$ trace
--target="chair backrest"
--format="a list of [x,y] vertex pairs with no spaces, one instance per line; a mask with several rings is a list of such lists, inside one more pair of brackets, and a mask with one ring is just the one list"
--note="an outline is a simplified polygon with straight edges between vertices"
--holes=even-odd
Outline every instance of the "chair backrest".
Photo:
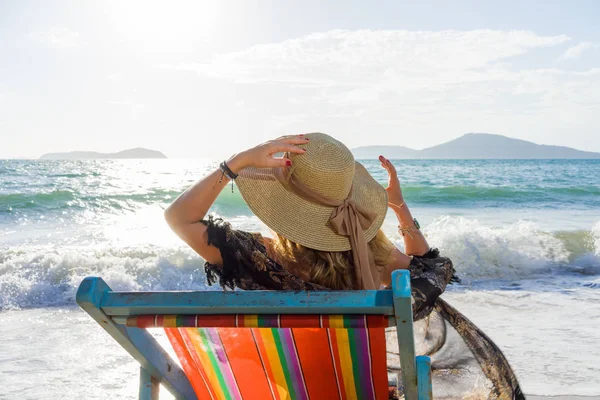
[[[231,292],[201,291],[141,292],[115,292],[100,278],[91,277],[83,280],[77,292],[77,303],[128,352],[140,363],[140,399],[156,399],[160,382],[178,399],[210,398],[219,399],[253,398],[294,399],[312,398],[353,399],[387,398],[387,382],[384,329],[387,325],[396,327],[402,367],[402,384],[406,399],[430,399],[431,386],[429,357],[415,357],[409,271],[401,270],[392,272],[392,290],[360,291],[289,292],[279,291]],[[182,364],[183,371],[145,329],[152,326],[164,328]],[[259,386],[266,397],[253,395]],[[331,397],[323,396],[323,390],[330,390]]]
[[293,315],[151,315],[127,318],[126,326],[142,328],[163,327],[198,398],[231,399],[347,399],[383,399],[388,397],[388,385],[386,365],[386,349],[384,328],[388,326],[388,318],[382,315]]

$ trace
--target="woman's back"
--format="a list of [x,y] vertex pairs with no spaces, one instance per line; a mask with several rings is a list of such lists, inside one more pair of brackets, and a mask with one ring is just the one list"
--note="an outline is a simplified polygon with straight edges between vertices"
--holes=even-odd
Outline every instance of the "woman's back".
[[[455,278],[452,262],[431,249],[404,201],[395,169],[389,160],[380,157],[381,166],[388,172],[389,180],[387,190],[377,183],[343,144],[323,133],[284,137],[260,145],[236,155],[184,192],[164,213],[172,229],[199,254],[206,260],[205,268],[208,284],[218,281],[224,287],[252,290],[281,290],[376,289],[390,285],[391,271],[401,268],[410,270],[414,320],[424,320],[425,335],[436,343],[436,348],[426,350],[435,353],[442,351],[445,344],[453,345],[445,333],[454,330],[470,352],[457,359],[444,360],[446,367],[433,375],[435,392],[437,381],[443,389],[448,383],[448,370],[455,372],[463,368],[465,359],[480,367],[480,375],[486,377],[485,388],[472,381],[460,391],[462,398],[485,392],[489,398],[523,398],[517,380],[501,352],[491,340],[461,314],[439,298],[448,284]],[[209,209],[229,179],[234,180],[251,210],[275,233],[273,239],[233,229],[228,223],[207,215]],[[388,207],[396,214],[404,244],[405,253],[396,248],[380,229]],[[434,332],[429,330],[429,319],[433,314],[442,327]],[[282,152],[284,157],[274,159],[274,154]]]

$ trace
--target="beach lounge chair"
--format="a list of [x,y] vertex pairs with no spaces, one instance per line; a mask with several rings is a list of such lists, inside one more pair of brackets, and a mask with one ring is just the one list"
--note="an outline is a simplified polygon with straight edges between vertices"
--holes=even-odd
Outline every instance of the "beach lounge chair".
[[[406,400],[431,399],[431,377],[429,357],[415,357],[409,271],[394,271],[392,290],[360,291],[291,292],[281,291],[228,291],[115,292],[100,278],[92,277],[84,279],[77,292],[77,303],[128,352],[140,363],[140,399],[158,399],[159,383],[179,399],[388,399],[388,377],[386,368],[385,327],[396,326],[402,365],[402,384]],[[182,366],[176,364],[145,328],[163,327]]]

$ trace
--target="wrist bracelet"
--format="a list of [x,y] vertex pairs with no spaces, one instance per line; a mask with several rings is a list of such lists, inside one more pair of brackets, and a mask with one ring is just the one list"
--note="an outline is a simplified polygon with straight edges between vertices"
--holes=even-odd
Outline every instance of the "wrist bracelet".
[[239,176],[233,172],[229,167],[225,161],[223,161],[219,166],[219,167],[223,174],[227,176],[229,179],[233,180],[237,178]]
[[402,236],[405,236],[406,233],[412,240],[414,238],[411,232],[413,231],[417,231],[420,229],[415,226],[412,226],[407,228],[403,228],[399,226],[399,231]]
[[221,183],[224,176],[227,176],[231,181],[231,190],[233,194],[233,180],[234,180],[239,176],[233,172],[226,163],[224,160],[221,164],[220,162],[219,168],[221,171],[221,177],[219,181],[219,183]]
[[399,232],[402,236],[405,236],[405,234],[409,234],[407,235],[412,239],[414,238],[411,232],[420,230],[420,225],[418,221],[414,217],[413,221],[414,225],[409,227],[404,228],[400,226],[398,226]]

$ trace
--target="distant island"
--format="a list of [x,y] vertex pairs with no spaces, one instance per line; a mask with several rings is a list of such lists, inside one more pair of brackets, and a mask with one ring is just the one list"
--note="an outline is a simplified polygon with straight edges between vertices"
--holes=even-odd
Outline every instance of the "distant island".
[[42,155],[39,159],[54,160],[76,160],[99,159],[164,159],[168,158],[161,152],[142,148],[135,148],[113,153],[101,153],[95,152],[79,151],[60,153],[50,153]]
[[445,143],[421,150],[416,150],[401,146],[367,146],[354,148],[352,151],[356,159],[376,159],[380,154],[392,159],[600,159],[600,153],[582,151],[562,146],[541,145],[531,142],[495,134],[479,133],[469,133]]

